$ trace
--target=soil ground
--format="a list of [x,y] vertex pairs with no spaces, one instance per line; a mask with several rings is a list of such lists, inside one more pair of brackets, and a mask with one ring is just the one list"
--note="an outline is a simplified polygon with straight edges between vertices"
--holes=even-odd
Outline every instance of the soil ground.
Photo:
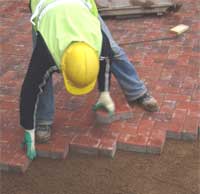
[[163,153],[160,155],[152,155],[123,152],[117,152],[114,159],[110,159],[102,157],[89,156],[83,155],[69,154],[69,156],[66,160],[36,159],[25,174],[21,175],[12,173],[2,172],[1,177],[1,194],[200,194],[200,161],[199,142],[182,142],[170,140],[167,140]]

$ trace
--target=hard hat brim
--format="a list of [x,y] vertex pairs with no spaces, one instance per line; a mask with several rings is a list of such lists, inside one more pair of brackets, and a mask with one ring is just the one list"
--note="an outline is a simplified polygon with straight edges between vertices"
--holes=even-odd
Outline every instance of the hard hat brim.
[[62,73],[63,75],[64,82],[66,90],[71,94],[74,95],[82,95],[86,94],[90,92],[94,89],[96,82],[96,80],[90,84],[85,87],[81,88],[78,88],[76,87],[69,81],[64,73]]

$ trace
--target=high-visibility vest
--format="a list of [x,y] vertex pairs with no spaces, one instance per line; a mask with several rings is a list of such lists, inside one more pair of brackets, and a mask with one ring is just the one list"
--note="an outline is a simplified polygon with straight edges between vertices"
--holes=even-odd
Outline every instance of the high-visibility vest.
[[102,42],[102,37],[100,23],[98,17],[98,12],[94,0],[31,0],[30,4],[32,12],[31,20],[34,26],[35,30],[40,32],[48,48],[58,67],[60,68],[61,59],[64,51],[72,42],[80,41],[86,43],[96,50],[100,57]]

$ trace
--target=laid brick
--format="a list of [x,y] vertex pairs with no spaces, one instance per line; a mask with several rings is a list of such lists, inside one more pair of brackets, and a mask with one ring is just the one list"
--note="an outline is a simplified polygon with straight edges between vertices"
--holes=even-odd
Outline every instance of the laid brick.
[[68,135],[62,136],[61,134],[59,135],[54,133],[52,136],[52,138],[48,143],[44,144],[38,144],[36,145],[37,153],[39,157],[48,157],[54,159],[64,159],[66,158],[69,151],[69,145],[73,137],[73,135],[71,134],[67,136]]
[[179,88],[182,86],[183,78],[181,75],[182,78],[179,77],[179,79],[177,73],[175,72],[172,76],[169,82],[169,86]]
[[0,82],[1,84],[5,84],[16,78],[17,73],[18,72],[14,71],[10,70],[12,71],[8,71],[4,73],[4,75],[0,77]]
[[139,124],[138,127],[137,133],[140,135],[144,136],[148,136],[147,137],[151,134],[152,130],[153,127],[155,122],[154,120],[142,119]]
[[181,133],[183,125],[183,122],[174,120],[170,122],[169,121],[167,128],[167,138],[177,139],[181,139]]
[[[184,94],[184,89],[186,91],[190,91],[191,93],[189,94],[192,94],[193,91],[196,83],[197,83],[197,80],[195,80],[194,75],[193,73],[193,77],[187,76],[184,78],[184,81],[182,85],[181,89],[183,92],[182,93]],[[192,72],[194,73],[198,71],[198,69],[196,69]],[[193,68],[190,68],[190,72],[191,70]]]
[[199,57],[191,56],[189,56],[189,60],[188,64],[193,65],[197,65],[198,67],[199,63]]
[[164,112],[158,111],[160,112],[155,112],[153,113],[149,112],[145,112],[144,115],[144,117],[142,117],[146,120],[159,121],[161,121],[166,122],[170,120],[171,120],[172,116],[172,113],[168,112]]
[[171,94],[169,93],[174,94],[179,94],[180,92],[180,88],[178,88],[175,86],[176,87],[170,86],[166,86],[168,87],[163,87],[161,88],[161,92],[165,94]]
[[[16,96],[12,95],[5,95],[7,94],[4,95],[1,91],[0,96],[0,101],[11,102],[18,102],[18,98],[17,100]],[[2,110],[2,107],[1,108]]]
[[166,137],[166,130],[160,129],[154,129],[148,140],[147,145],[147,153],[160,154],[162,152],[164,145]]
[[186,95],[174,94],[166,94],[165,96],[165,100],[173,101],[178,102],[176,101],[181,102],[189,102],[191,100],[191,96],[190,95]]
[[0,170],[3,170],[17,172],[22,173],[26,171],[31,161],[25,156],[25,152],[18,146],[19,147],[14,147],[14,145],[12,145],[1,143],[0,146],[1,157],[0,158]]
[[191,111],[192,113],[192,111],[197,112],[200,110],[200,104],[197,102],[177,102],[176,107],[178,109],[186,109]]
[[119,121],[131,119],[133,117],[133,113],[130,111],[126,111],[122,112],[118,112],[116,116],[116,119],[114,120],[121,120]]
[[177,64],[177,60],[173,59],[167,59],[166,61],[165,59],[164,66],[173,66]]
[[196,140],[198,136],[198,127],[200,120],[200,118],[187,116],[185,121],[184,124],[183,131],[182,129],[181,135],[183,140]]
[[181,132],[183,128],[184,122],[186,117],[187,111],[186,109],[176,109],[173,114],[172,117],[172,118],[166,127],[167,127],[167,138],[177,139],[181,139]]
[[163,130],[167,131],[169,129],[169,125],[170,121],[168,122],[156,121],[154,124],[153,129],[156,130]]
[[92,129],[89,133],[89,136],[96,139],[100,139],[99,150],[99,155],[107,156],[110,157],[114,157],[116,150],[116,145],[117,139],[119,135],[119,133],[109,130],[109,128],[105,128],[104,125],[100,125],[102,126],[97,126]]
[[130,122],[124,122],[123,129],[122,127],[120,131],[118,130],[120,133],[121,134],[126,134],[133,135],[133,136],[137,135],[138,130],[138,126],[133,124],[135,123],[133,121],[133,123],[129,121]]
[[50,157],[51,155],[51,143],[46,143],[44,144],[36,144],[37,156],[40,157]]
[[[90,109],[87,111],[85,111],[85,117],[81,119],[80,123],[80,127],[83,128],[89,128],[94,125],[95,125],[96,121],[95,117],[95,113]],[[84,112],[84,110],[81,111]]]
[[[84,105],[86,101],[86,97],[84,96],[85,97],[79,96],[72,96],[69,101],[68,99],[65,103],[65,109],[68,110],[73,111],[77,112],[75,111],[79,112],[80,108]],[[76,115],[78,118],[78,114],[77,116],[78,112]],[[81,114],[79,115],[83,116],[83,114]],[[82,113],[82,111],[80,112]]]
[[123,133],[125,129],[124,126],[126,125],[124,124],[128,122],[126,121],[116,121],[108,125],[105,125],[106,128],[105,129],[111,132],[118,133]]
[[162,103],[162,104],[160,108],[160,112],[171,114],[173,113],[176,107],[176,101],[174,100],[164,100]]
[[158,93],[161,93],[163,87],[167,87],[169,85],[169,81],[168,78],[165,78],[163,81],[160,77],[158,81],[157,79],[157,81],[148,83],[148,88],[149,86],[151,90],[152,89]]
[[98,154],[98,150],[100,142],[100,139],[96,139],[90,136],[82,135],[78,135],[78,136],[74,138],[70,144],[70,152],[75,152],[89,154],[93,154],[97,155]]
[[64,148],[63,147],[61,148],[56,146],[52,146],[51,151],[51,153],[50,158],[55,159],[65,159],[67,156],[69,152],[69,144],[66,144]]
[[141,135],[137,134],[136,136],[127,135],[123,136],[121,134],[118,140],[117,145],[118,149],[128,151],[141,152],[145,153],[146,151],[146,146],[148,139],[148,137]]
[[1,101],[0,104],[1,109],[8,110],[15,110],[19,108],[17,107],[19,107],[17,102],[13,102]]
[[101,140],[99,146],[99,154],[105,156],[107,156],[113,158],[116,152],[117,148],[117,140],[114,139],[104,138],[102,139]]
[[[199,86],[199,88],[196,89],[193,91],[192,98],[191,99],[193,102],[200,102],[200,86]],[[200,85],[200,84],[199,84]],[[197,87],[198,87],[198,86]]]
[[96,120],[98,123],[105,124],[109,124],[116,120],[117,118],[117,113],[114,114],[116,115],[109,115],[109,113],[104,110],[100,110],[96,111]]
[[129,119],[133,117],[133,114],[129,106],[127,105],[122,109],[116,108],[115,114],[113,115],[109,115],[107,111],[104,110],[100,110],[96,111],[96,121],[99,123],[105,124],[109,124],[115,121],[120,120],[124,120]]
[[24,153],[21,157],[19,155],[19,158],[13,158],[11,162],[9,163],[10,167],[9,167],[11,171],[17,172],[22,173],[20,172],[24,173],[28,168],[31,162],[25,155]]

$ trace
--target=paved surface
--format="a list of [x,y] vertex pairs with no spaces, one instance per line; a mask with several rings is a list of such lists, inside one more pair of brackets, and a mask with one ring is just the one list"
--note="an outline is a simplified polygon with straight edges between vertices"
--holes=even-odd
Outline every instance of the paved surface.
[[[111,123],[101,125],[96,122],[96,117],[101,120],[108,122],[109,120],[103,112],[99,112],[96,116],[91,110],[92,105],[96,102],[98,96],[97,89],[89,95],[78,97],[71,96],[65,92],[60,75],[54,75],[55,92],[56,102],[56,113],[52,140],[48,144],[42,145],[37,145],[38,155],[42,157],[61,158],[65,159],[70,151],[113,157],[117,149],[147,153],[161,153],[165,142],[167,138],[181,139],[192,141],[197,141],[198,137],[198,127],[200,123],[200,66],[199,59],[200,55],[199,32],[200,28],[198,21],[199,6],[197,2],[183,0],[183,7],[177,14],[170,14],[163,17],[149,17],[136,19],[122,20],[108,20],[107,22],[115,38],[121,43],[174,36],[169,31],[170,28],[182,23],[190,26],[189,31],[178,38],[173,40],[150,42],[134,45],[125,45],[124,48],[127,53],[130,60],[134,62],[137,70],[140,76],[145,82],[152,93],[158,100],[160,107],[159,113],[148,113],[137,106],[130,108],[127,104],[121,90],[113,76],[111,93],[115,101],[117,109],[115,120]],[[0,127],[0,147],[1,151],[0,164],[0,169],[11,171],[24,172],[28,167],[30,162],[26,157],[23,150],[20,145],[23,137],[23,130],[19,125],[19,111],[18,104],[20,88],[30,59],[32,47],[31,40],[31,26],[29,22],[30,15],[27,2],[24,0],[0,1],[1,5],[0,11],[1,15],[0,38],[1,45],[0,86],[0,112],[1,116]]]

